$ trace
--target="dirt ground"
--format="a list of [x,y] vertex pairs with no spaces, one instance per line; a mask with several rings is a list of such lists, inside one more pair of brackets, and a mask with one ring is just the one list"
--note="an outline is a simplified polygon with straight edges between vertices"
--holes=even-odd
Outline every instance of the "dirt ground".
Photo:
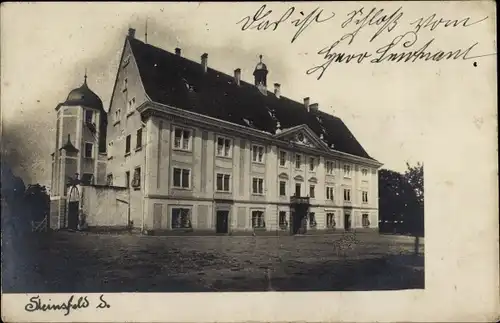
[[315,236],[255,237],[215,236],[193,237],[170,237],[63,232],[42,233],[14,232],[2,236],[3,293],[84,292],[196,292],[227,291],[340,291],[357,290],[387,290],[424,288],[424,247],[420,246],[420,255],[415,255],[413,241],[370,233],[344,235],[340,234]]

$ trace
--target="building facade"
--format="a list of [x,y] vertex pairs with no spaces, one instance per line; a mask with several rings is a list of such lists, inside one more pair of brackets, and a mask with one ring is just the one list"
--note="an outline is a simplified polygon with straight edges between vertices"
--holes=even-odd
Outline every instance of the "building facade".
[[[300,103],[282,96],[280,84],[274,84],[273,92],[267,89],[267,77],[269,70],[260,57],[253,74],[254,82],[250,84],[242,80],[241,69],[235,69],[233,77],[208,68],[208,55],[203,53],[199,63],[184,58],[178,48],[172,53],[135,39],[135,31],[131,28],[125,42],[107,116],[105,176],[98,158],[93,169],[96,180],[111,186],[127,187],[129,194],[129,226],[146,231],[204,231],[222,233],[279,231],[292,234],[325,230],[377,229],[378,225],[378,173],[381,163],[370,157],[340,119],[320,111],[318,106],[306,98]],[[80,174],[86,174],[80,161],[75,168]],[[56,168],[54,174],[62,174]]]

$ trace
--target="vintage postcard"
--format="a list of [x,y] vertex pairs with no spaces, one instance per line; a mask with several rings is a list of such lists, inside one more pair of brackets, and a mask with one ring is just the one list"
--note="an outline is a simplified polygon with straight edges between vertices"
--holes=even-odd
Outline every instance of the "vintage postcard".
[[496,7],[494,1],[309,2],[9,3],[1,5],[1,91],[2,319],[6,322],[295,322],[495,321],[500,319],[499,296]]

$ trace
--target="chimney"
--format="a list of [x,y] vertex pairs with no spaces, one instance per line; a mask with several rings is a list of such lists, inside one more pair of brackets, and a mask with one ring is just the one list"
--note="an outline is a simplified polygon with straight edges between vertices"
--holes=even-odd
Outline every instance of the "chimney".
[[309,107],[310,99],[309,97],[305,97],[304,100],[304,106],[309,113]]
[[309,110],[312,111],[318,111],[319,107],[318,108],[318,103],[313,103],[315,104],[311,104],[309,107]]
[[175,53],[177,56],[181,56],[181,49],[179,48],[175,48]]
[[129,28],[128,32],[128,36],[131,38],[135,38],[135,34],[136,30],[133,28]]
[[201,56],[201,64],[204,72],[207,72],[208,65],[207,67],[208,54],[206,53],[205,53]]
[[280,98],[280,84],[278,83],[274,83],[274,92],[277,98]]
[[240,85],[241,77],[241,70],[242,69],[238,68],[234,70],[234,76],[235,82],[238,86]]

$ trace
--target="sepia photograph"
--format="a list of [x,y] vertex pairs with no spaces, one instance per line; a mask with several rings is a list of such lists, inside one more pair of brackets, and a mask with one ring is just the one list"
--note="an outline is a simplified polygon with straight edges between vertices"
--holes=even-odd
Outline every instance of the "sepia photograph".
[[[446,33],[468,31],[497,18],[494,11],[478,10],[470,14],[445,17],[431,10],[412,10],[397,2],[384,7],[382,3],[234,3],[232,12],[221,3],[169,3],[149,4],[106,3],[102,4],[9,4],[1,8],[12,34],[2,32],[2,128],[1,183],[2,225],[2,294],[27,294],[22,305],[24,313],[58,312],[60,318],[89,307],[114,308],[107,293],[193,293],[426,291],[427,261],[425,228],[429,228],[427,171],[432,117],[431,87],[456,68],[471,70],[497,60],[487,37],[484,42],[445,43]],[[31,23],[14,26],[13,21],[24,13]],[[60,303],[43,294],[67,294]],[[477,117],[475,125],[487,122]]]

